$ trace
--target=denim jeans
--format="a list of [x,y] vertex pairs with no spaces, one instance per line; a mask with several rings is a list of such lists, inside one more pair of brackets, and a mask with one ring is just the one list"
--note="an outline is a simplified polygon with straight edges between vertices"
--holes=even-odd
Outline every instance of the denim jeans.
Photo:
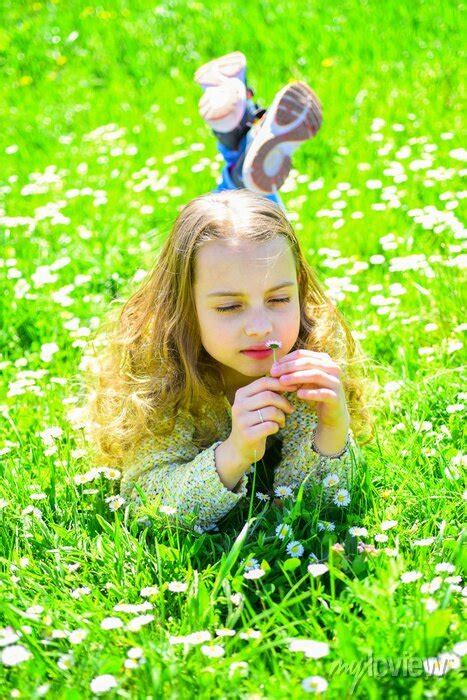
[[[232,164],[236,163],[238,159],[245,151],[248,147],[251,139],[248,138],[250,131],[240,140],[238,150],[231,150],[217,140],[217,145],[218,149],[223,156],[226,164],[221,173],[221,180],[214,191],[219,192],[225,190],[239,189],[233,181],[228,169]],[[263,196],[278,204],[285,212],[285,207],[278,193],[271,193]]]

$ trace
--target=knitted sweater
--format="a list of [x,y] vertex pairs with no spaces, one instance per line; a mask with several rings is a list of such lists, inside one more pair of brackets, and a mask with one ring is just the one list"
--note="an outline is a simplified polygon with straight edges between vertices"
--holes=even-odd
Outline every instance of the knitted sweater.
[[[188,411],[180,410],[177,416],[173,432],[168,435],[155,435],[143,442],[132,462],[122,468],[121,495],[134,506],[140,507],[141,500],[133,484],[137,483],[150,502],[152,496],[160,496],[159,504],[176,507],[178,517],[196,513],[196,519],[192,521],[198,531],[209,530],[247,495],[248,480],[252,478],[254,467],[253,463],[232,492],[221,481],[215,465],[215,448],[230,436],[232,421],[232,408],[225,394],[223,400],[224,410],[217,416],[219,429],[218,440],[205,449],[199,450],[192,440],[195,432],[195,424]],[[296,409],[294,413],[286,416],[285,426],[267,439],[267,448],[278,438],[282,444],[281,460],[274,471],[274,494],[279,495],[293,495],[308,474],[312,474],[305,484],[305,490],[315,482],[323,482],[323,502],[333,502],[337,505],[347,505],[351,462],[349,449],[342,457],[331,459],[319,455],[311,449],[312,430],[316,425],[316,412],[293,392],[288,392],[287,397]],[[350,429],[351,449],[356,446]],[[278,491],[278,487],[289,487]]]

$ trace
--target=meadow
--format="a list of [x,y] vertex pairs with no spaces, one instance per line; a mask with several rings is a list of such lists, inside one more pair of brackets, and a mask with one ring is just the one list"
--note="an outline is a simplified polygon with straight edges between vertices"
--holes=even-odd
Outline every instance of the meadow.
[[[463,222],[466,149],[463,145],[462,5],[453,0],[400,2],[371,0],[222,2],[126,0],[4,1],[0,10],[1,131],[0,136],[0,227],[2,234],[1,412],[0,553],[1,563],[0,696],[7,698],[241,698],[247,700],[294,698],[461,698],[465,642],[462,557],[465,487],[465,230]],[[90,344],[111,305],[122,303],[142,282],[181,205],[214,187],[223,164],[213,138],[196,110],[201,91],[192,78],[202,62],[232,50],[242,50],[248,58],[248,77],[261,104],[268,105],[279,88],[290,80],[305,79],[322,99],[324,122],[317,136],[298,150],[282,196],[309,260],[373,363],[372,376],[377,396],[375,438],[355,455],[356,483],[347,506],[321,509],[320,499],[286,498],[282,511],[256,498],[227,528],[204,533],[180,531],[165,511],[154,512],[144,524],[131,519],[119,495],[118,471],[89,464],[84,443],[83,374],[92,362]]]

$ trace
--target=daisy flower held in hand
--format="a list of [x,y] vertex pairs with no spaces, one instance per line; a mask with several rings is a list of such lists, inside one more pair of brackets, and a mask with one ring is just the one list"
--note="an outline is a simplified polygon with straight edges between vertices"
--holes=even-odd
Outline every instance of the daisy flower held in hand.
[[273,350],[273,362],[276,363],[276,355],[275,351],[276,349],[280,349],[282,345],[281,341],[277,340],[271,340],[266,342],[266,347],[267,347]]

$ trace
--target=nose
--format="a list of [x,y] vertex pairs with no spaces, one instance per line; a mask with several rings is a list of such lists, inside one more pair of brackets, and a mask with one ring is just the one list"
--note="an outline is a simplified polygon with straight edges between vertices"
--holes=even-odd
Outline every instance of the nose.
[[269,335],[272,333],[273,327],[270,321],[264,313],[265,312],[261,312],[253,315],[245,326],[245,332],[247,336],[256,336],[261,337]]

